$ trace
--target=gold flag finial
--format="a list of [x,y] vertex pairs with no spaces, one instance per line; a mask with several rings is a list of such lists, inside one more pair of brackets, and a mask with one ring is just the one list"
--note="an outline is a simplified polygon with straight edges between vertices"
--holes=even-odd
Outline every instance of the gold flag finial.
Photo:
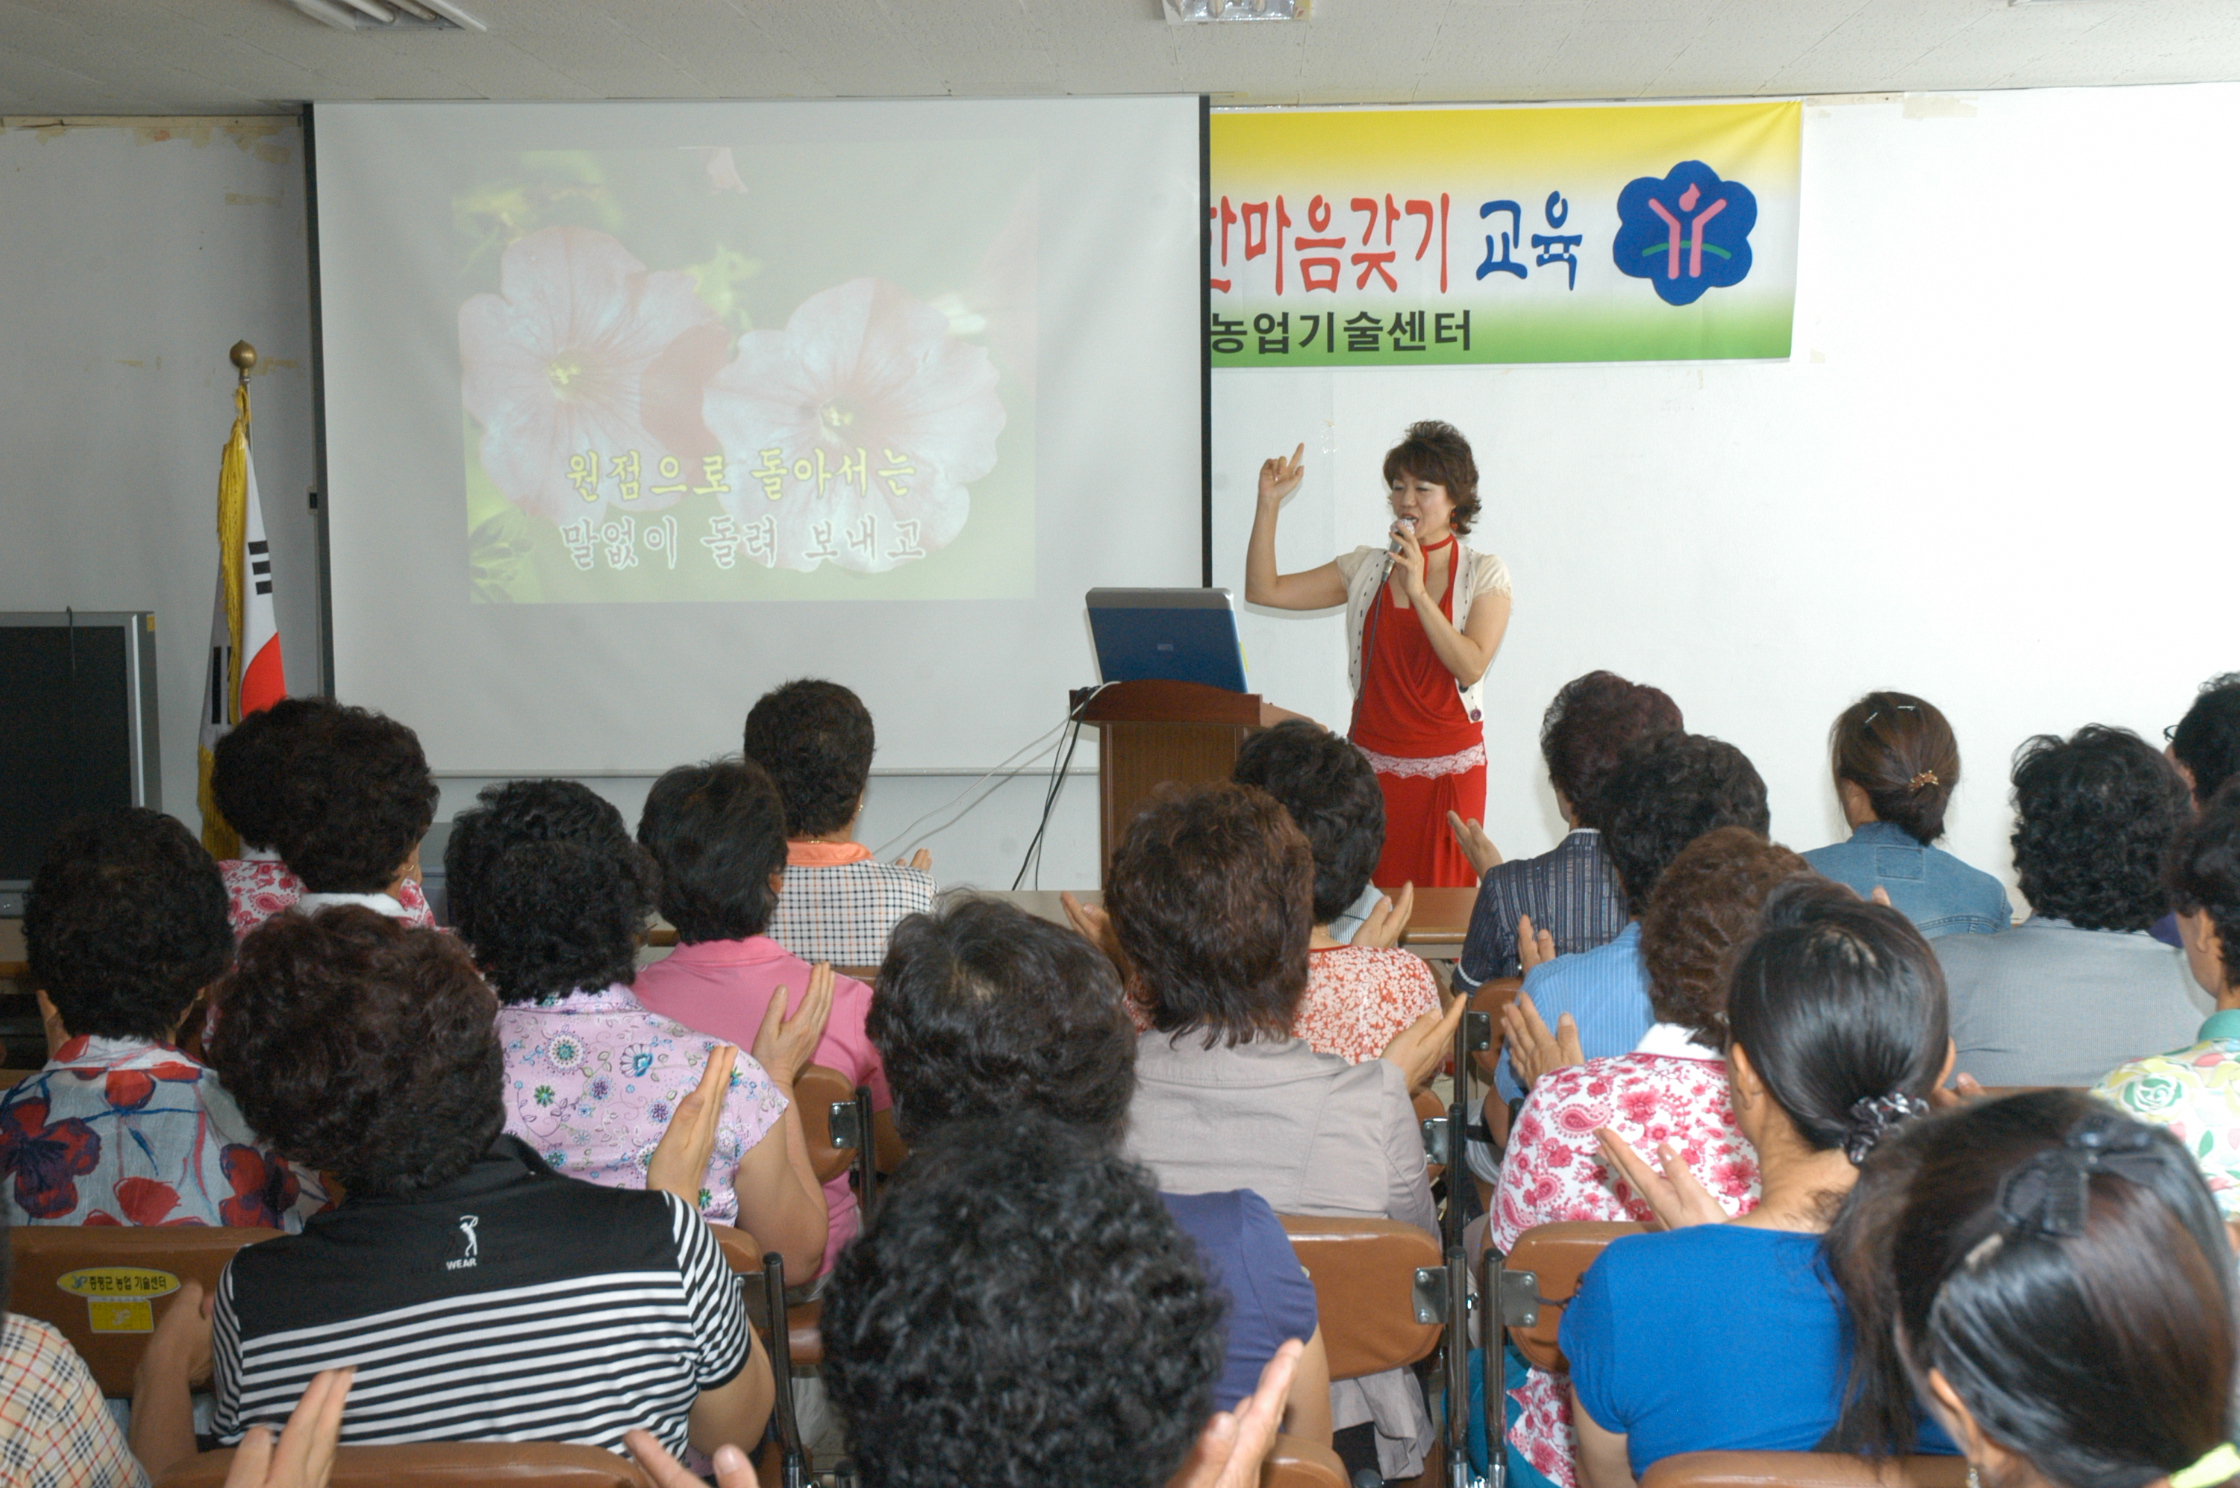
[[241,381],[245,384],[258,361],[258,354],[253,345],[244,339],[236,342],[230,350],[229,356],[232,363],[238,368]]

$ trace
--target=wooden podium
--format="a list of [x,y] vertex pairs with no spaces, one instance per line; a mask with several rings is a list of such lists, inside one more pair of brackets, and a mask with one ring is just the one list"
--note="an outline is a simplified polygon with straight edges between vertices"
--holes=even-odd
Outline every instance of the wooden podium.
[[1246,733],[1299,715],[1264,702],[1259,696],[1184,681],[1150,680],[1115,683],[1090,697],[1092,689],[1078,689],[1070,695],[1070,706],[1079,710],[1082,721],[1100,728],[1100,886],[1108,872],[1110,857],[1140,805],[1163,783],[1192,784],[1228,780]]

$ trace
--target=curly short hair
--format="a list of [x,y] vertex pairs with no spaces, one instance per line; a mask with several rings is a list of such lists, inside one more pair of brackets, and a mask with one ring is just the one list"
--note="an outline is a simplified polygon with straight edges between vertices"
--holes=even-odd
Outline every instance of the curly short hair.
[[310,917],[291,910],[269,920],[244,940],[236,967],[217,992],[223,1014],[208,1047],[210,1062],[248,1120],[285,1158],[337,1175],[352,1194],[411,1197],[464,1174],[502,1131],[502,1045],[495,1026],[497,1003],[460,941],[440,931],[409,927],[366,908],[343,904]]
[[2012,776],[2017,821],[2011,840],[2019,887],[2034,913],[2061,919],[2082,929],[2146,930],[2164,913],[2168,902],[2160,875],[2169,846],[2188,816],[2191,804],[2182,780],[2159,752],[2129,730],[2090,724],[2066,739],[2044,734],[2025,741],[2016,752]]
[[1282,805],[1307,838],[1315,866],[1313,923],[1326,926],[1356,901],[1368,885],[1381,856],[1385,834],[1385,803],[1372,766],[1352,742],[1304,719],[1292,719],[1252,734],[1238,752],[1231,780],[1266,791]]
[[823,1306],[824,1381],[851,1430],[863,1481],[871,1488],[1047,1488],[1160,1488],[1179,1469],[1204,1423],[1223,1358],[1223,1300],[1204,1275],[1195,1245],[1170,1219],[1146,1172],[1117,1159],[1097,1139],[1033,1111],[946,1127],[932,1146],[918,1148],[835,1269]]
[[1155,1028],[1167,1032],[1204,1028],[1208,1047],[1221,1038],[1233,1045],[1259,1036],[1288,1034],[1307,986],[1315,867],[1307,840],[1279,803],[1255,787],[1214,783],[1186,789],[1164,788],[1134,819],[1109,866],[1104,904]]
[[1723,1051],[1728,1042],[1726,1008],[1729,975],[1741,948],[1758,932],[1761,910],[1771,890],[1791,877],[1813,873],[1805,858],[1743,826],[1720,827],[1694,840],[1676,856],[1657,881],[1642,917],[1640,952],[1648,975],[1650,1004],[1657,1021],[1689,1027],[1694,1042],[1711,1051]]
[[891,935],[866,1025],[892,1089],[896,1127],[912,1142],[945,1123],[1030,1108],[1104,1136],[1115,1147],[1123,1133],[1134,1088],[1136,1038],[1116,972],[1104,954],[1076,933],[999,901],[965,897],[903,920]]
[[1453,425],[1437,420],[1425,420],[1410,424],[1402,440],[1386,454],[1382,468],[1383,479],[1389,488],[1405,474],[1443,486],[1453,506],[1449,524],[1457,535],[1467,535],[1480,511],[1479,476],[1468,441]]
[[279,792],[295,737],[307,720],[331,712],[337,705],[323,698],[285,698],[269,707],[247,715],[224,735],[213,748],[209,791],[220,813],[247,847],[270,848],[278,841]]
[[[532,779],[484,787],[475,806],[457,816],[444,854],[451,924],[466,941],[502,1001],[521,1002],[578,989],[634,981],[636,938],[654,907],[658,873],[650,854],[633,840],[618,808],[576,780]],[[580,854],[527,851],[566,846]]]
[[787,835],[798,840],[842,830],[853,820],[866,788],[876,743],[873,719],[856,694],[845,686],[820,679],[796,679],[761,696],[749,713],[744,726],[743,755],[767,771],[783,801]]
[[1833,772],[1837,782],[1849,782],[1864,789],[1877,820],[1895,825],[1926,847],[1944,834],[1944,816],[1960,776],[1961,764],[1955,736],[1943,713],[1924,699],[1899,692],[1879,691],[1866,694],[1840,714],[1831,729],[1830,748]]
[[2195,800],[2206,803],[2228,780],[2240,774],[2240,673],[2226,673],[2206,681],[2182,720],[2175,726],[2170,737],[2171,751],[2192,775]]
[[1680,708],[1662,689],[1632,682],[1603,669],[1573,679],[1560,689],[1544,714],[1539,743],[1552,786],[1569,802],[1582,824],[1597,825],[1593,804],[1600,787],[1626,745],[1637,736],[1655,730],[1679,731],[1685,726]]
[[1765,785],[1751,762],[1734,746],[1708,736],[1660,730],[1638,737],[1626,746],[1597,794],[1597,811],[1607,850],[1629,911],[1643,913],[1659,876],[1684,847],[1705,833],[1721,826],[1743,826],[1763,837],[1771,824]]
[[2207,912],[2223,958],[2226,986],[2240,985],[2240,785],[2229,782],[2206,803],[2196,817],[2175,837],[2164,876],[2172,907],[2182,913]]
[[142,807],[122,807],[80,816],[64,824],[49,841],[25,900],[23,931],[33,985],[48,995],[71,1035],[169,1040],[203,989],[222,977],[235,955],[226,891],[215,863],[178,820]]
[[440,793],[414,730],[384,715],[355,707],[336,707],[306,719],[289,750],[277,795],[276,842],[287,865],[311,892],[373,893],[387,889],[432,824]]
[[762,768],[751,760],[725,760],[673,769],[660,777],[649,794],[638,825],[638,839],[653,855],[660,874],[658,901],[662,915],[677,931],[680,944],[746,939],[766,931],[778,901],[770,879],[783,872],[787,859],[786,819],[779,791]]

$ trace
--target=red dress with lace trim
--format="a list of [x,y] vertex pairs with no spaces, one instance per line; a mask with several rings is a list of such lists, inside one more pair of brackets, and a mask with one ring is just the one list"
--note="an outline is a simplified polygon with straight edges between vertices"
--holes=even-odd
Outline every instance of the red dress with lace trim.
[[[1455,677],[1437,655],[1415,610],[1395,603],[1389,578],[1363,624],[1361,683],[1350,736],[1374,765],[1386,805],[1386,837],[1373,882],[1388,889],[1409,881],[1420,887],[1472,887],[1479,877],[1453,839],[1445,814],[1452,809],[1465,818],[1483,819],[1487,778],[1483,728],[1468,718]],[[1443,549],[1449,553],[1449,575],[1438,602],[1440,612],[1452,622],[1458,548],[1453,536],[1425,548],[1426,561]]]

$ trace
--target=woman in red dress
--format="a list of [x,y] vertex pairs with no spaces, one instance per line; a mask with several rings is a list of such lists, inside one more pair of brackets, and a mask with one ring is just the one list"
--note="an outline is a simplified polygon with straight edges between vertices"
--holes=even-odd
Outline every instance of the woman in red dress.
[[1499,646],[1511,613],[1510,575],[1497,555],[1474,552],[1461,544],[1479,510],[1476,467],[1464,436],[1445,422],[1416,422],[1385,458],[1383,471],[1394,521],[1390,548],[1361,547],[1308,571],[1278,574],[1274,542],[1280,506],[1302,483],[1304,450],[1263,463],[1247,559],[1246,598],[1250,603],[1302,611],[1346,605],[1350,679],[1356,698],[1349,736],[1374,766],[1386,803],[1386,842],[1374,880],[1378,886],[1474,887],[1479,877],[1448,829],[1448,812],[1466,820],[1483,819],[1486,783],[1481,680]]

